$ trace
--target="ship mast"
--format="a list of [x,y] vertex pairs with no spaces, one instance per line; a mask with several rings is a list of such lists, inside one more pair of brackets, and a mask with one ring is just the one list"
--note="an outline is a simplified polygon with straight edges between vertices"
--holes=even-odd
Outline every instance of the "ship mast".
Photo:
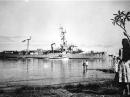
[[62,42],[61,46],[61,50],[62,52],[67,50],[67,41],[65,37],[66,30],[64,31],[63,27],[60,27],[61,33],[61,42]]

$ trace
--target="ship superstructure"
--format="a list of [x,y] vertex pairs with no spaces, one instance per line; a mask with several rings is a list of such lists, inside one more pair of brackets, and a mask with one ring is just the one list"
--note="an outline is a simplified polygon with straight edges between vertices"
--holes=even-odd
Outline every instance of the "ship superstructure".
[[60,27],[61,33],[61,46],[60,44],[61,48],[61,51],[64,52],[64,51],[67,52],[67,41],[65,36],[66,32],[67,31],[62,28],[64,27]]

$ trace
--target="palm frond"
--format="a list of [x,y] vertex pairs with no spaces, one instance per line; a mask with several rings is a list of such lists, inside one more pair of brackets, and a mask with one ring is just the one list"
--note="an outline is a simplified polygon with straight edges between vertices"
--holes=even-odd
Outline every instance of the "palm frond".
[[127,12],[126,17],[127,20],[130,21],[130,12]]
[[115,15],[119,15],[117,14],[112,14]]
[[121,13],[120,9],[118,12],[118,15],[122,14]]

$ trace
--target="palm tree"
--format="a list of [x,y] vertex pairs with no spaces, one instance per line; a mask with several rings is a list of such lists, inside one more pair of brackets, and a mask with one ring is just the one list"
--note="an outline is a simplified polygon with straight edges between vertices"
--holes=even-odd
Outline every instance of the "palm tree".
[[126,36],[130,43],[130,36],[129,36],[127,31],[126,28],[126,21],[130,21],[130,11],[128,12],[121,11],[119,10],[117,14],[112,14],[115,16],[114,19],[111,19],[113,24],[116,25],[117,25],[124,30],[123,31],[123,32],[125,36]]

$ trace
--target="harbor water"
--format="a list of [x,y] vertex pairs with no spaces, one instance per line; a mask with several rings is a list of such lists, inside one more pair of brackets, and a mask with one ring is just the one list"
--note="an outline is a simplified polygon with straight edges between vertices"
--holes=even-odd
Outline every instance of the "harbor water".
[[0,60],[0,84],[11,84],[30,85],[49,85],[65,83],[74,82],[89,81],[93,80],[110,79],[114,78],[114,74],[103,72],[96,69],[108,69],[112,68],[112,61],[110,60],[94,59],[88,60],[89,65],[88,66],[88,70],[84,71],[83,66],[83,61],[87,59],[35,59],[31,58],[29,59],[10,59]]

